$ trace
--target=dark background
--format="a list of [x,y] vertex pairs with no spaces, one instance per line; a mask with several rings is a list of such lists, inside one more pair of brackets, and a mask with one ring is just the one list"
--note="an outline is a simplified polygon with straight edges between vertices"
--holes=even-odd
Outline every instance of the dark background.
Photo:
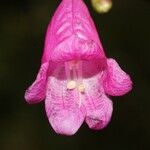
[[58,150],[62,149],[81,150],[85,149],[116,150],[145,150],[150,149],[150,65],[150,0],[114,0],[113,8],[108,14],[101,15],[93,11],[89,0],[85,0],[96,25],[105,49],[107,56],[115,58],[123,69],[131,75],[134,85],[132,92],[122,97],[112,97],[114,104],[114,110],[112,120],[108,127],[101,131],[91,131],[84,123],[75,136],[67,137],[58,135],[53,131],[48,122],[44,108],[44,104],[42,103],[35,105],[28,105],[24,99],[24,91],[34,80],[40,64],[46,28],[48,23],[60,1],[61,0],[6,0],[0,3],[0,89],[0,150]]

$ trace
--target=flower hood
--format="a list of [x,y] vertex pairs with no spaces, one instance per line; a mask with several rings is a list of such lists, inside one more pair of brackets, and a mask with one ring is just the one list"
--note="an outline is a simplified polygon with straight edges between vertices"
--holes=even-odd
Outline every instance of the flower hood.
[[48,27],[45,43],[45,45],[43,57],[42,62],[49,61],[55,61],[53,62],[67,61],[77,59],[91,60],[92,59],[101,59],[106,62],[106,60],[102,45],[99,39],[95,26],[86,6],[83,1],[84,0],[63,0],[56,11],[53,17],[51,22]]

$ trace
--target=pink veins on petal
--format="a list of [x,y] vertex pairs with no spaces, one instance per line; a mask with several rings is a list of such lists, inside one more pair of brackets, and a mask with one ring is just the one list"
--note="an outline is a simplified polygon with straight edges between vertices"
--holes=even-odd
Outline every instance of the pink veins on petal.
[[82,0],[62,0],[62,1],[55,13],[50,24],[49,24],[46,36],[43,56],[40,70],[35,81],[27,90],[25,94],[25,98],[28,103],[38,103],[45,99],[45,107],[48,119],[52,127],[56,133],[66,135],[71,135],[75,134],[85,120],[89,128],[97,130],[103,129],[110,121],[113,109],[112,102],[107,95],[116,96],[120,96],[125,94],[132,89],[132,82],[128,74],[123,71],[115,60],[110,58],[106,58],[104,51],[92,19],[86,6]]

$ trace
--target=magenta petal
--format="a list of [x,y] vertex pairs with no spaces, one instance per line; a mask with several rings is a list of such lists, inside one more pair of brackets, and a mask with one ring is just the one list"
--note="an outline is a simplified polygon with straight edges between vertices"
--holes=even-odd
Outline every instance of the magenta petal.
[[47,71],[49,66],[48,62],[43,64],[42,64],[36,79],[32,85],[26,90],[25,94],[25,98],[28,103],[37,103],[41,101],[45,98],[46,83],[47,77]]
[[67,135],[71,135],[75,134],[82,124],[84,120],[85,116],[85,111],[83,107],[81,107],[79,108],[77,96],[74,90],[67,90],[67,86],[66,88],[67,83],[64,70],[64,65],[59,64],[55,71],[54,72],[49,78],[47,86],[47,91],[45,103],[46,112],[50,123],[54,130],[59,134]]
[[49,61],[49,60],[55,62],[62,62],[70,60],[80,59],[85,60],[97,59],[103,61],[105,57],[105,56],[102,45],[99,39],[94,23],[86,6],[82,0],[63,0],[60,4],[53,17],[52,20],[49,25],[47,31],[42,62]]
[[107,94],[114,96],[120,96],[125,94],[131,90],[132,88],[132,82],[129,75],[124,72],[120,67],[117,62],[113,59],[107,59],[107,63],[108,67],[107,71],[104,73],[106,73],[104,78],[105,78],[103,83],[104,85],[104,89]]
[[91,102],[90,99],[87,103],[86,108],[87,108],[86,123],[88,124],[89,128],[93,129],[98,130],[102,129],[107,126],[110,121],[112,114],[113,109],[112,105],[112,101],[106,96],[105,95],[101,95],[100,99],[99,100],[95,100],[95,101],[91,99]]

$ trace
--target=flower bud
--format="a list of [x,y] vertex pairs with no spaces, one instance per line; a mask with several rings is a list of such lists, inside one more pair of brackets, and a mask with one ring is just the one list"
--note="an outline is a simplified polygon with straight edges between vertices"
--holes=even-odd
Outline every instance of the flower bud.
[[91,2],[95,10],[99,13],[107,13],[112,7],[112,0],[91,0]]

